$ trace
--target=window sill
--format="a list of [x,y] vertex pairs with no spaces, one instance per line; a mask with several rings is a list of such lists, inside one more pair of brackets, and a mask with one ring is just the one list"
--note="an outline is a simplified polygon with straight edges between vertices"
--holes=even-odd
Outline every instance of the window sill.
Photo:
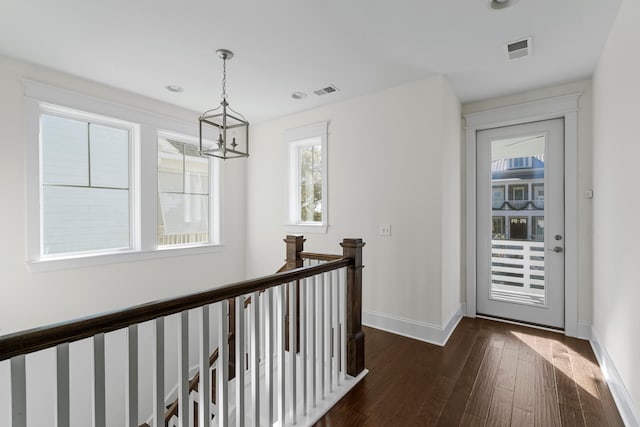
[[296,233],[301,233],[322,234],[327,234],[328,225],[298,224],[289,224],[285,225],[285,232]]
[[131,251],[114,253],[96,254],[82,256],[62,258],[52,258],[26,261],[27,270],[32,273],[44,272],[111,264],[162,258],[178,256],[196,255],[200,254],[221,252],[223,249],[223,245],[218,244],[214,245],[207,245],[184,247],[169,247],[160,249],[144,251]]

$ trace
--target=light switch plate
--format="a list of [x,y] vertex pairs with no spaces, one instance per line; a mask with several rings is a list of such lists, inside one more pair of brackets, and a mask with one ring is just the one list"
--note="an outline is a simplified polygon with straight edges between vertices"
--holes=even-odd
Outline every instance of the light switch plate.
[[380,225],[379,230],[379,234],[382,236],[391,236],[391,225],[389,224],[383,224],[385,225]]

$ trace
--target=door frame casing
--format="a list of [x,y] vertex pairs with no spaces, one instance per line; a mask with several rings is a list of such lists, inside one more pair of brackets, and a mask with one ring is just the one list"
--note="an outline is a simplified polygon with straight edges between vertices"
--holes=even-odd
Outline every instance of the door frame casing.
[[476,135],[477,131],[544,120],[560,118],[564,119],[565,217],[565,336],[579,337],[578,321],[578,222],[570,219],[577,219],[578,193],[577,165],[578,161],[578,101],[582,93],[576,93],[567,95],[482,111],[463,115],[466,122],[466,257],[466,316],[476,318],[476,283],[477,279],[476,236],[477,227],[476,206]]

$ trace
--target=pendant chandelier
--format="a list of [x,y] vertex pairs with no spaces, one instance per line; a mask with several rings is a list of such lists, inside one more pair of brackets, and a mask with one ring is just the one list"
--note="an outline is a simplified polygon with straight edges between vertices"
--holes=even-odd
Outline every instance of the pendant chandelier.
[[248,142],[248,121],[239,113],[231,109],[227,100],[226,85],[226,61],[233,57],[233,52],[226,49],[217,49],[217,54],[223,61],[222,95],[220,105],[215,108],[205,111],[199,118],[199,139],[200,143],[199,150],[201,156],[208,156],[223,159],[249,157]]

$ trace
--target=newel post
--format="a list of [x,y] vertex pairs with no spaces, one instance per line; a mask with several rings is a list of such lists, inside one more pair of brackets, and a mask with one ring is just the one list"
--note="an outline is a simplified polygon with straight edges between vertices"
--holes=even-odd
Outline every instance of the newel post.
[[303,260],[300,254],[303,250],[304,242],[307,240],[301,235],[287,235],[284,241],[286,244],[286,269],[290,270],[304,266],[303,265]]
[[343,257],[352,259],[353,261],[347,268],[347,317],[346,324],[347,346],[347,374],[354,377],[361,373],[364,369],[365,354],[364,339],[364,333],[362,329],[362,248],[366,245],[361,239],[344,239],[341,245],[343,248]]
[[[286,245],[286,250],[285,269],[286,271],[305,266],[304,265],[304,261],[300,254],[303,250],[305,240],[302,235],[287,235],[284,241]],[[296,281],[296,313],[299,313],[296,317],[296,352],[298,352],[300,347],[300,320],[299,316],[300,310],[300,282]],[[289,289],[287,286],[286,291],[286,303],[285,326],[285,350],[289,352],[290,342],[289,335],[290,331],[289,320],[289,306]]]

